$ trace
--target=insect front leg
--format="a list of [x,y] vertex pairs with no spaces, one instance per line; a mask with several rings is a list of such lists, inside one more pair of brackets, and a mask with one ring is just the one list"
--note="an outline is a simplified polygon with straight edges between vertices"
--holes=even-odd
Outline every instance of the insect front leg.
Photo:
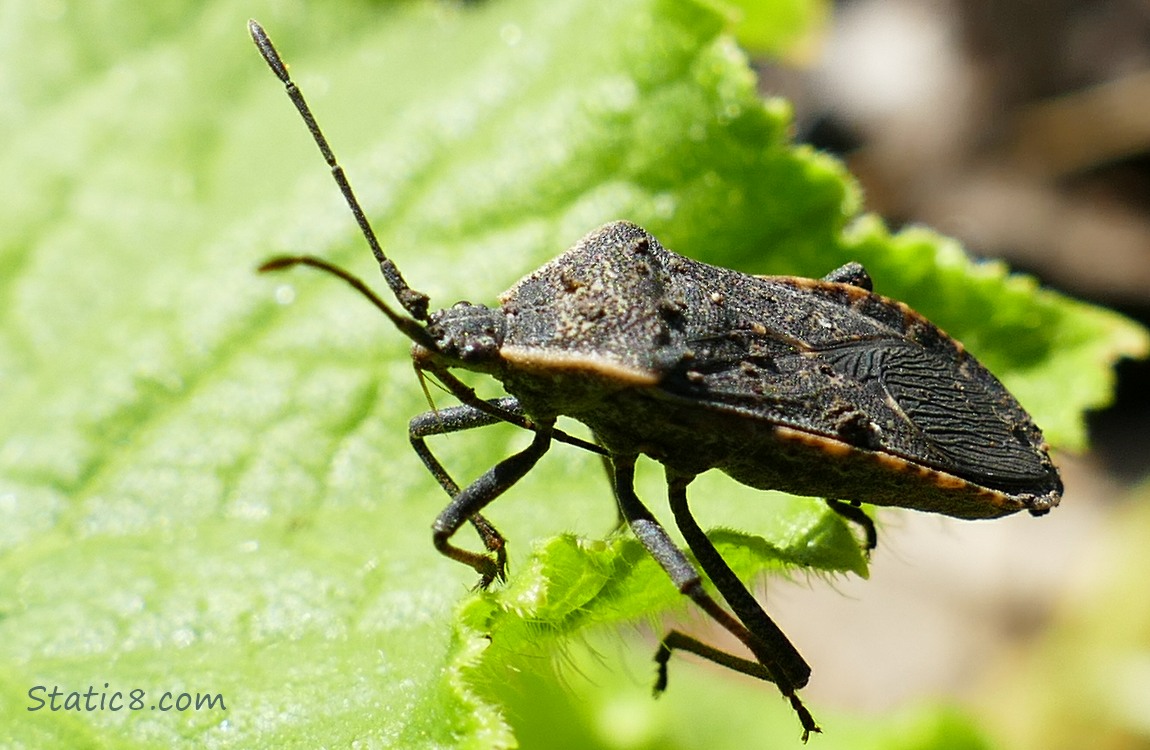
[[[489,421],[472,426],[482,426],[502,421],[529,430],[538,430],[537,425],[523,411],[517,399],[512,397],[484,400],[479,397],[474,389],[464,383],[452,374],[449,370],[430,361],[417,356],[414,367],[422,380],[422,372],[428,372],[454,396],[473,410],[493,418]],[[602,446],[570,435],[560,430],[554,429],[553,425],[548,427],[554,439],[605,457],[609,454]]]
[[[452,500],[460,494],[460,488],[426,444],[426,437],[445,434],[491,425],[504,421],[499,417],[466,405],[422,413],[409,422],[409,438],[413,448],[428,470]],[[468,519],[479,535],[486,549],[496,555],[496,566],[499,571],[505,571],[507,563],[506,541],[496,528],[480,514],[476,514]],[[513,396],[490,400],[490,404],[497,409],[513,414],[523,414],[518,402]]]
[[[496,558],[462,549],[451,544],[449,540],[464,523],[470,521],[483,537],[485,533],[484,526],[502,542],[502,537],[479,515],[483,508],[525,475],[538,461],[549,447],[552,439],[552,423],[536,423],[534,438],[527,448],[498,463],[469,485],[456,493],[451,502],[438,516],[433,525],[433,543],[441,554],[470,566],[480,574],[479,588],[486,588],[497,578],[501,580],[505,577],[505,556],[496,552]],[[434,457],[425,453],[440,470],[431,469],[444,488],[457,487]]]
[[[787,637],[770,618],[721,556],[691,514],[687,500],[686,487],[695,477],[675,474],[668,469],[667,474],[670,506],[685,540],[709,578],[743,624],[737,631],[720,621],[749,648],[797,713],[803,726],[805,742],[810,732],[820,731],[812,716],[794,692],[806,684],[810,675],[810,667]],[[681,635],[672,633],[677,637],[664,639],[664,649],[657,658],[662,657],[663,670],[673,648],[683,649],[756,677],[762,677],[757,671],[741,669],[738,663],[744,661]],[[715,659],[716,652],[724,658]]]
[[[460,488],[428,447],[425,438],[476,428],[509,421],[508,417],[520,418],[524,422],[509,422],[526,429],[536,430],[535,425],[527,420],[520,404],[514,397],[503,397],[480,402],[484,408],[466,404],[422,413],[409,421],[409,439],[414,450],[428,470],[448,495],[453,499],[460,494]],[[506,540],[496,528],[479,513],[467,519],[476,530],[488,551],[496,555],[496,563],[500,579],[507,566]],[[606,466],[610,467],[605,448],[569,435],[559,430],[551,429],[552,439],[596,452],[602,457]]]

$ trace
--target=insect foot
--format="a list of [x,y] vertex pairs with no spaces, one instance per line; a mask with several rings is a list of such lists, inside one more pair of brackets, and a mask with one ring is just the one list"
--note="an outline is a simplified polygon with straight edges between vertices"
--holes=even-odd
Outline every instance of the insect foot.
[[[970,519],[1003,516],[1023,510],[1041,516],[1059,503],[1063,486],[1038,426],[1005,387],[957,342],[905,304],[876,293],[871,275],[853,262],[819,279],[749,275],[695,261],[666,249],[643,228],[621,220],[601,227],[503,293],[497,306],[463,303],[429,314],[428,296],[411,288],[385,253],[307,104],[265,32],[254,20],[248,28],[260,52],[305,121],[401,310],[395,310],[355,276],[317,257],[293,256],[271,259],[260,268],[271,272],[303,264],[337,276],[365,297],[412,341],[412,360],[420,376],[436,380],[461,404],[417,416],[408,424],[411,446],[450,499],[431,527],[434,549],[478,572],[480,589],[506,576],[505,539],[481,513],[517,482],[559,441],[605,456],[620,515],[679,590],[744,646],[751,659],[726,653],[679,632],[668,633],[658,647],[656,693],[667,688],[670,654],[683,650],[775,685],[799,717],[804,739],[820,728],[797,694],[811,676],[810,666],[718,553],[691,513],[686,489],[697,475],[714,469],[745,485],[825,499],[835,511],[864,529],[868,550],[876,544],[874,525],[858,504],[894,506]],[[426,438],[506,422],[531,432],[531,443],[465,486],[458,485],[427,446]],[[664,465],[671,512],[696,565],[634,492],[635,463],[643,455]],[[507,395],[484,400],[451,372],[460,369],[487,375],[502,384]],[[582,422],[596,438],[591,443],[554,428],[559,415]],[[455,533],[467,523],[479,534],[483,553],[456,546]],[[724,603],[703,588],[705,573]]]

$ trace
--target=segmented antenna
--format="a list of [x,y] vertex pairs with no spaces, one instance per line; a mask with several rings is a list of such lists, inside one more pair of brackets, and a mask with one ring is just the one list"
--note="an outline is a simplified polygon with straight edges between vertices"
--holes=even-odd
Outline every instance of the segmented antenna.
[[416,320],[428,322],[428,296],[410,287],[403,278],[396,265],[385,255],[373,230],[341,167],[316,121],[300,90],[291,78],[282,59],[264,30],[256,20],[249,20],[248,25],[250,34],[266,63],[284,85],[286,92],[300,114],[327,164],[341,192],[373,254],[387,283],[404,309]]

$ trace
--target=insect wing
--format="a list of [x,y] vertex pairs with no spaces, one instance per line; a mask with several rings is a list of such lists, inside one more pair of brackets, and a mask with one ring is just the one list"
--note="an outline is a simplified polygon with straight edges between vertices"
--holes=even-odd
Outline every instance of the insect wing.
[[[913,453],[935,468],[1002,489],[1031,485],[1047,478],[1052,468],[1041,449],[1041,435],[1021,407],[985,369],[966,354],[961,361],[924,348],[914,342],[885,340],[881,342],[849,342],[817,351],[813,357],[831,364],[833,370],[860,384],[874,382],[880,385],[889,423],[896,420],[898,429],[891,431],[916,447]],[[889,450],[907,447],[897,444],[883,446]]]
[[712,314],[693,321],[668,361],[660,386],[666,393],[721,410],[730,410],[868,450],[886,453],[1002,491],[1061,488],[1039,431],[1023,408],[983,366],[929,322],[905,306],[850,285],[784,277],[752,277],[734,274],[711,290]]

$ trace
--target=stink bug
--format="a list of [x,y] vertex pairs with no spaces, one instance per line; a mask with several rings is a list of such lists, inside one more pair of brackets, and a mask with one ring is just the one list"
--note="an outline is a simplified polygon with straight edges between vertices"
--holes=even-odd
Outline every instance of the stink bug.
[[[415,417],[408,428],[413,448],[452,500],[433,522],[433,544],[441,553],[478,571],[483,588],[505,575],[504,539],[480,512],[531,469],[556,439],[605,455],[622,518],[683,593],[744,644],[754,659],[736,657],[676,631],[664,636],[657,653],[657,692],[666,687],[668,659],[677,648],[775,684],[800,717],[804,740],[819,727],[795,693],[808,682],[810,667],[718,554],[691,514],[685,490],[698,473],[717,468],[744,485],[826,498],[833,508],[864,527],[872,548],[875,530],[858,503],[905,507],[963,518],[991,518],[1025,510],[1040,516],[1059,503],[1062,486],[1040,431],[1011,394],[957,342],[904,304],[876,294],[863,266],[851,263],[819,279],[751,276],[691,260],[667,250],[643,228],[619,221],[593,231],[556,259],[523,278],[490,307],[464,302],[429,314],[427,296],[410,288],[385,254],[312,114],[266,34],[254,20],[248,28],[264,59],[283,84],[318,145],[403,311],[398,313],[350,273],[312,256],[273,257],[261,271],[308,265],[340,277],[364,295],[411,341],[416,370],[442,383],[462,404]],[[532,443],[461,489],[429,450],[424,438],[504,421],[534,432]],[[642,454],[664,465],[674,519],[699,564],[729,606],[730,612],[703,589],[701,574],[637,496],[633,486],[635,461]],[[485,401],[450,372],[454,367],[485,373],[500,381],[509,396]],[[591,428],[595,442],[579,440],[554,428],[558,416],[569,416]],[[455,533],[467,522],[476,529],[487,551],[472,552],[452,544]]]

